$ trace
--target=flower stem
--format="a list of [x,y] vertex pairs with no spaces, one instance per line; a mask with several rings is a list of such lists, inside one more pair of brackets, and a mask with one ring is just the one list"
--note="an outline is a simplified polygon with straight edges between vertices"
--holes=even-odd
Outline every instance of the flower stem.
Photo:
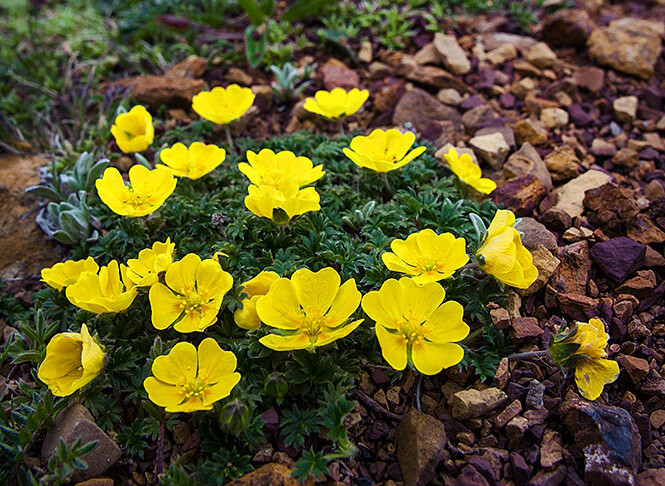
[[535,357],[539,357],[547,355],[548,350],[537,350],[539,351],[534,351],[514,354],[507,356],[507,360],[514,360],[527,359]]
[[224,127],[227,140],[227,143],[229,147],[229,152],[233,152],[235,151],[234,142],[232,137],[230,128],[229,124],[225,124]]
[[339,132],[340,130],[340,135],[345,135],[344,124],[343,126],[343,121],[341,118],[338,122]]
[[393,193],[393,189],[388,179],[388,174],[387,172],[383,172],[382,175],[385,187],[389,195],[392,195]]
[[417,381],[416,390],[416,406],[418,411],[421,412],[421,387],[424,376],[423,374],[419,374],[418,383]]

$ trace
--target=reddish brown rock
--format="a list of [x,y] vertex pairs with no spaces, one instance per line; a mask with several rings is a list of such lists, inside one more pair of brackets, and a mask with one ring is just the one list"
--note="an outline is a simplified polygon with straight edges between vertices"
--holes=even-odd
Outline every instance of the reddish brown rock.
[[579,9],[565,9],[547,16],[543,21],[542,35],[544,40],[552,45],[583,47],[594,25],[589,15],[585,10]]
[[602,89],[605,83],[605,72],[603,69],[591,66],[581,66],[576,69],[572,80],[575,85],[585,88],[594,93],[599,93]]
[[203,80],[188,78],[182,78],[167,76],[139,76],[137,77],[126,78],[116,81],[102,84],[101,89],[105,92],[108,88],[115,87],[126,88],[130,89],[132,96],[142,103],[154,106],[159,106],[163,105],[172,106],[180,106],[184,108],[190,108],[193,96],[206,89],[207,85]]
[[549,171],[554,182],[562,182],[577,177],[579,170],[579,160],[576,155],[574,149],[569,146],[565,145],[555,147],[553,152],[552,152],[546,156],[544,162],[546,167]]
[[608,236],[618,236],[623,234],[623,225],[630,222],[640,211],[633,199],[628,194],[628,193],[613,182],[609,182],[601,186],[585,191],[583,204],[587,211],[586,215],[589,221],[593,226],[601,228]]
[[358,73],[354,70],[342,65],[328,63],[327,65],[322,66],[320,71],[323,78],[324,86],[326,90],[331,90],[338,87],[348,90],[359,87],[360,79]]
[[494,423],[496,428],[499,429],[501,428],[518,415],[522,410],[522,405],[519,400],[515,400],[502,411],[495,419]]
[[657,469],[649,469],[642,472],[638,475],[637,479],[636,486],[663,486],[665,483],[665,468],[659,468]]
[[532,175],[523,176],[511,179],[493,191],[491,195],[493,201],[497,204],[503,205],[514,212],[518,216],[522,216],[531,214],[545,196],[547,192],[546,188],[536,176]]
[[589,274],[591,269],[591,262],[589,256],[589,250],[587,241],[582,241],[559,248],[558,257],[561,263],[551,279],[550,284],[555,290],[565,293],[570,293],[585,294],[589,278]]
[[633,382],[633,383],[637,383],[647,376],[649,369],[649,365],[647,361],[641,358],[626,355],[621,357],[617,360],[621,366],[628,374]]
[[643,214],[639,214],[634,218],[629,221],[626,234],[629,237],[640,243],[647,244],[661,243],[665,242],[665,232],[664,232],[654,224],[650,218]]
[[558,293],[557,298],[562,312],[573,319],[580,321],[588,321],[590,318],[598,316],[598,300],[582,294],[572,293]]
[[536,318],[532,317],[516,317],[511,320],[512,335],[517,340],[537,337],[543,334],[544,330],[540,327]]
[[442,103],[433,96],[422,90],[418,89],[414,89],[405,93],[396,105],[392,120],[394,125],[400,125],[407,122],[411,122],[417,130],[430,140],[436,140],[441,134],[443,130],[443,122],[451,122],[458,125],[462,120],[457,110]]
[[171,67],[164,75],[169,77],[184,78],[200,78],[206,72],[208,61],[204,58],[194,55],[187,56],[187,58]]
[[651,295],[654,288],[655,284],[647,279],[640,276],[636,276],[625,282],[617,288],[617,292],[621,294],[627,294],[632,295],[639,299],[644,299]]

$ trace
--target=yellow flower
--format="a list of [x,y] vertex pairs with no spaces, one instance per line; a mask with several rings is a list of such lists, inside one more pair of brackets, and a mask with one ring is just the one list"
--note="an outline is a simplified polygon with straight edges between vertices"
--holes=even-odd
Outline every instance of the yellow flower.
[[82,273],[86,271],[96,273],[99,267],[91,256],[84,260],[70,260],[58,263],[52,267],[41,270],[41,280],[51,287],[59,291],[63,288],[75,283],[78,280]]
[[560,333],[552,338],[549,353],[553,360],[563,366],[574,366],[576,383],[582,395],[589,400],[595,400],[600,396],[605,385],[614,382],[619,376],[619,367],[616,361],[606,359],[608,355],[606,349],[609,337],[601,320],[593,317],[588,323],[579,322],[569,331]]
[[100,198],[112,211],[121,216],[136,217],[144,216],[152,213],[159,208],[172,193],[176,186],[177,181],[169,169],[158,167],[152,171],[141,165],[133,165],[129,171],[130,186],[126,185],[119,171],[112,167],[106,169],[102,178],[96,181],[97,190]]
[[208,145],[198,142],[194,142],[188,147],[181,143],[176,143],[172,147],[163,149],[160,153],[160,159],[173,173],[176,177],[186,177],[194,180],[198,179],[207,174],[220,165],[226,159],[226,150],[213,144]]
[[166,412],[190,412],[212,409],[215,402],[229,395],[240,379],[240,374],[235,372],[237,363],[235,355],[229,351],[223,351],[213,338],[205,338],[198,347],[186,342],[177,343],[168,354],[156,357],[151,367],[153,375],[144,380],[144,386],[151,401],[161,407],[165,407]]
[[235,323],[241,328],[249,330],[259,329],[261,322],[256,310],[256,304],[258,300],[268,292],[271,286],[280,277],[277,273],[270,271],[263,271],[253,278],[243,283],[242,288],[245,293],[249,296],[242,300],[242,308],[235,311],[234,316]]
[[115,313],[126,310],[131,304],[137,295],[137,290],[123,272],[122,279],[120,269],[117,261],[113,260],[108,265],[100,268],[98,273],[88,272],[83,272],[77,282],[67,287],[66,296],[72,304],[82,309],[98,314],[110,312]]
[[241,87],[236,84],[232,84],[226,88],[220,87],[216,87],[209,91],[203,91],[194,96],[192,100],[192,109],[203,118],[213,122],[213,123],[225,125],[245,114],[254,102],[255,96],[250,88],[245,88]]
[[377,172],[384,173],[397,169],[405,165],[426,151],[426,147],[419,147],[409,151],[415,140],[415,135],[412,131],[403,133],[395,129],[384,130],[376,129],[371,132],[369,136],[356,136],[352,140],[349,148],[344,148],[344,154],[357,165]]
[[333,120],[337,120],[351,115],[357,112],[369,97],[369,91],[354,88],[348,92],[341,88],[335,88],[331,91],[316,91],[314,98],[307,98],[304,105],[304,109],[313,113],[318,114]]
[[491,193],[496,187],[496,183],[490,179],[486,178],[482,178],[482,172],[479,166],[474,163],[470,154],[465,153],[458,155],[455,149],[451,148],[448,153],[443,155],[448,163],[451,170],[458,178],[478,191],[485,194]]
[[261,343],[272,350],[283,351],[301,349],[311,349],[325,345],[349,335],[364,319],[346,322],[359,306],[361,296],[356,287],[355,279],[349,279],[340,286],[341,280],[339,275],[333,268],[327,267],[315,273],[307,269],[301,269],[295,272],[290,279],[281,277],[272,284],[268,293],[257,301],[256,310],[261,321],[267,325],[279,329],[278,334],[270,334],[260,339]]
[[310,184],[319,179],[325,174],[321,164],[315,167],[309,158],[301,156],[297,157],[293,152],[283,151],[276,153],[269,149],[263,149],[257,154],[251,151],[246,152],[249,163],[242,162],[238,166],[239,170],[246,175],[252,184],[259,186],[271,186],[279,189],[285,183],[295,182],[300,187]]
[[413,276],[414,283],[422,284],[438,281],[452,276],[456,270],[464,266],[469,260],[466,250],[466,241],[462,238],[456,238],[452,233],[445,233],[438,235],[431,228],[409,235],[406,240],[394,239],[390,245],[394,253],[382,253],[382,259],[387,268],[392,271],[403,273]]
[[456,342],[465,338],[469,332],[469,327],[463,320],[463,307],[455,301],[444,302],[445,291],[441,285],[435,282],[419,285],[409,278],[403,278],[399,280],[389,279],[383,284],[380,290],[370,292],[363,297],[362,307],[366,314],[376,322],[375,331],[385,359],[395,370],[403,370],[408,363],[424,374],[433,375],[460,362],[464,355],[464,349]]
[[495,215],[488,229],[485,241],[476,253],[481,267],[487,273],[492,275],[505,284],[516,288],[525,289],[531,286],[538,276],[538,269],[533,265],[532,256],[522,243],[520,234],[514,227],[516,221],[515,216],[510,210],[498,210]]
[[100,346],[89,334],[86,324],[82,324],[80,333],[67,332],[57,334],[51,339],[46,348],[46,356],[38,369],[38,378],[49,387],[53,395],[62,397],[70,395],[87,384],[100,374],[103,367],[104,355]]
[[146,287],[151,286],[158,281],[160,272],[167,271],[173,261],[173,253],[175,248],[175,244],[170,242],[170,237],[164,242],[155,242],[151,249],[144,249],[139,252],[138,258],[128,260],[125,274],[128,280],[138,287]]
[[172,263],[166,272],[165,279],[167,285],[157,282],[150,289],[149,296],[152,312],[152,323],[154,327],[160,330],[164,329],[175,323],[175,331],[186,333],[204,330],[215,322],[220,309],[223,297],[227,291],[231,289],[233,282],[232,276],[223,270],[217,261],[210,259],[202,260],[198,255],[191,253],[179,261]]
[[132,108],[129,112],[118,115],[115,120],[114,124],[111,128],[111,132],[114,137],[119,148],[126,153],[145,151],[153,141],[154,137],[154,129],[151,116],[144,106],[138,105]]
[[249,185],[248,194],[245,199],[245,205],[255,215],[273,220],[277,224],[286,224],[295,216],[311,211],[317,211],[321,209],[319,202],[321,197],[313,187],[299,189],[295,180],[289,183],[282,183],[280,189],[269,186],[261,186]]

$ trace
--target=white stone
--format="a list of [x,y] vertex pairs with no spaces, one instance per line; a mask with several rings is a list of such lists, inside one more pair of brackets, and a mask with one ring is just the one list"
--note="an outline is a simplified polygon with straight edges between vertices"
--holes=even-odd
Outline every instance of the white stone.
[[563,210],[572,217],[581,216],[583,212],[583,203],[585,191],[599,187],[610,181],[613,177],[601,171],[592,169],[565,184],[557,190],[558,196],[558,201],[554,207]]
[[436,97],[445,104],[452,106],[456,106],[460,104],[462,100],[461,94],[457,90],[450,88],[440,90]]
[[616,118],[619,122],[626,123],[632,123],[636,117],[638,105],[638,98],[635,96],[624,96],[614,100],[613,107]]
[[505,44],[498,47],[487,54],[487,60],[494,65],[498,65],[514,59],[518,56],[517,48],[512,44]]
[[541,112],[540,119],[543,124],[548,128],[556,128],[563,127],[567,125],[569,121],[569,116],[568,112],[560,108],[544,108]]

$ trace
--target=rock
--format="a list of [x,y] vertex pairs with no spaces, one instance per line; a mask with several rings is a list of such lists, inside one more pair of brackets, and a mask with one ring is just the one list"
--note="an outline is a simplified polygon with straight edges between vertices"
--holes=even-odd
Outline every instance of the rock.
[[513,150],[516,146],[516,143],[514,133],[511,127],[507,126],[498,126],[492,127],[481,128],[475,132],[475,136],[486,135],[496,133],[500,133],[504,138],[509,147]]
[[625,282],[617,288],[617,293],[632,295],[641,300],[645,299],[652,294],[655,285],[656,284],[640,276],[637,276]]
[[226,486],[296,486],[300,483],[292,476],[293,469],[282,464],[274,463],[270,463],[264,465],[253,471],[233,481],[226,483]]
[[451,413],[457,420],[473,418],[483,417],[490,412],[506,404],[508,400],[507,395],[501,390],[497,388],[488,388],[484,390],[478,390],[474,389],[464,390],[455,393],[449,403]]
[[171,67],[164,75],[168,77],[187,78],[200,78],[206,71],[208,63],[207,59],[194,55],[187,56],[187,58]]
[[508,44],[512,45],[521,51],[526,52],[538,42],[531,37],[524,36],[502,32],[491,32],[493,33],[483,34],[480,37],[487,50],[493,50],[503,45]]
[[554,256],[550,250],[540,245],[536,250],[532,250],[531,254],[533,258],[533,263],[538,270],[538,277],[528,289],[522,290],[518,290],[518,293],[523,296],[533,295],[543,288],[548,282],[550,278],[555,272],[560,264],[560,260]]
[[623,369],[624,368],[635,385],[645,377],[646,377],[649,371],[649,364],[645,359],[624,355],[617,360]]
[[462,122],[468,133],[473,133],[478,129],[487,126],[489,123],[498,118],[497,113],[488,105],[482,105],[471,109],[464,113],[462,117]]
[[601,65],[611,67],[622,72],[635,75],[647,80],[654,75],[655,64],[661,52],[661,36],[652,26],[657,23],[631,18],[623,18],[610,23],[609,27],[599,27],[594,30],[589,37],[587,43],[590,57]]
[[430,64],[438,64],[440,61],[440,56],[433,43],[429,43],[424,46],[414,55],[414,59],[417,63],[421,65]]
[[645,214],[638,214],[635,218],[630,221],[627,230],[627,236],[640,243],[649,244],[657,244],[665,242],[665,232],[661,231]]
[[114,486],[115,483],[113,479],[109,478],[94,478],[81,482],[76,483],[75,486]]
[[538,325],[538,319],[531,317],[516,317],[511,320],[512,334],[514,339],[519,340],[537,337],[543,334],[544,330]]
[[567,125],[569,121],[569,117],[568,112],[560,108],[545,108],[541,111],[540,120],[546,128],[550,129],[563,127]]
[[599,187],[611,180],[611,176],[601,171],[595,170],[589,170],[557,189],[558,200],[554,207],[563,210],[572,217],[581,216],[583,212],[583,203],[585,191]]
[[517,143],[521,144],[527,142],[533,145],[542,145],[546,143],[548,139],[548,132],[540,121],[534,121],[526,119],[527,120],[521,120],[516,123],[514,127],[514,131]]
[[529,486],[558,486],[562,484],[563,480],[567,478],[567,470],[565,466],[561,465],[552,471],[539,471],[533,476],[529,482]]
[[587,190],[584,197],[583,204],[587,211],[587,218],[591,224],[602,229],[607,235],[616,235],[624,233],[621,230],[622,224],[627,224],[637,216],[640,211],[632,198],[623,189],[613,182],[609,182],[599,187]]
[[626,147],[619,149],[612,159],[612,164],[619,167],[632,168],[638,165],[639,159],[638,153],[636,150]]
[[584,240],[560,248],[558,255],[561,262],[550,283],[557,292],[585,294],[591,269],[591,262],[589,258],[588,242]]
[[360,61],[368,64],[372,62],[373,54],[373,47],[370,41],[365,40],[361,42],[360,49],[358,53],[358,58]]
[[512,468],[513,475],[515,479],[515,483],[519,486],[526,486],[530,476],[530,469],[523,457],[517,452],[512,452],[510,455],[510,460]]
[[434,478],[437,465],[445,458],[446,432],[443,423],[431,416],[422,413],[413,408],[405,415],[395,434],[397,442],[397,453],[405,486],[427,485]]
[[525,217],[520,220],[516,227],[517,230],[522,233],[522,243],[528,250],[533,251],[542,246],[551,251],[557,251],[557,240],[555,235],[551,232],[542,224],[530,217]]
[[486,58],[491,64],[495,65],[499,65],[517,58],[518,54],[516,47],[512,44],[503,44],[487,54]]
[[593,28],[593,23],[589,15],[585,10],[579,9],[564,9],[548,16],[543,20],[542,37],[547,43],[560,46],[571,46],[579,48],[584,46],[587,39]]
[[650,416],[649,421],[653,428],[658,429],[662,427],[665,423],[665,409],[658,409],[653,412]]
[[521,442],[524,437],[525,433],[529,430],[529,424],[528,420],[524,417],[520,416],[515,416],[506,426],[506,435],[509,440],[509,448],[513,448]]
[[184,444],[190,436],[190,431],[189,426],[186,422],[182,422],[177,425],[173,427],[173,439],[176,444]]
[[192,97],[207,88],[206,83],[202,80],[198,79],[171,77],[173,76],[138,76],[123,79],[108,83],[103,83],[100,88],[104,92],[111,88],[123,88],[130,89],[133,97],[139,102],[154,106],[159,106],[163,105],[172,106],[178,106],[190,109]]
[[572,78],[573,85],[584,88],[594,93],[599,93],[605,85],[605,71],[600,68],[592,66],[580,66],[575,71]]
[[497,416],[494,421],[495,427],[498,429],[502,428],[505,425],[518,415],[522,410],[522,405],[520,401],[516,399]]
[[415,128],[430,140],[435,140],[439,137],[443,130],[443,122],[451,122],[458,125],[461,121],[459,112],[453,108],[443,104],[430,94],[417,88],[405,93],[400,99],[395,108],[392,121],[394,125],[401,125],[407,122],[411,122]]
[[548,68],[554,66],[558,60],[557,56],[547,44],[543,42],[537,42],[528,52],[526,56],[527,61],[539,68]]
[[323,79],[323,83],[326,90],[331,90],[338,87],[348,90],[358,87],[360,82],[359,76],[356,70],[351,69],[343,65],[327,63],[322,67],[320,71]]
[[621,282],[625,281],[628,275],[644,267],[645,259],[646,245],[635,241],[626,237],[617,237],[594,245],[590,253],[591,258],[600,269],[613,280],[617,282]]
[[533,175],[526,175],[528,176],[513,178],[507,181],[492,192],[491,197],[496,204],[503,205],[514,212],[518,216],[524,216],[532,213],[546,194],[547,190],[540,180]]
[[103,474],[116,463],[122,453],[120,449],[113,440],[109,438],[103,430],[96,425],[90,412],[81,404],[74,403],[58,415],[53,428],[47,434],[42,445],[41,454],[42,460],[45,464],[56,451],[61,438],[70,446],[79,438],[82,445],[96,440],[97,444],[92,452],[81,458],[87,463],[87,469],[83,471],[77,471],[74,475],[74,479],[79,481],[94,478]]
[[491,134],[475,136],[468,142],[478,155],[495,169],[500,169],[502,166],[510,149],[503,135],[497,131]]
[[561,408],[562,418],[580,450],[584,451],[585,461],[585,481],[592,486],[631,486],[635,484],[636,469],[641,465],[641,439],[637,426],[630,413],[620,408],[603,405],[593,402],[572,399],[564,403]]
[[624,96],[614,100],[613,104],[613,108],[616,119],[620,122],[625,123],[632,123],[636,117],[638,105],[638,98],[635,96]]
[[436,98],[445,104],[452,106],[457,106],[461,103],[462,99],[461,94],[457,90],[450,88],[446,89],[443,89],[439,91]]
[[403,76],[412,81],[428,85],[439,89],[452,88],[464,94],[473,92],[474,90],[454,75],[440,68],[433,66],[423,66],[414,64],[412,65],[400,65],[395,68],[395,74]]
[[656,179],[654,179],[645,186],[643,190],[645,196],[649,202],[653,202],[662,197],[665,196],[665,186],[660,182]]
[[506,176],[510,178],[515,177],[522,177],[528,175],[533,175],[537,177],[546,189],[553,189],[552,180],[549,172],[545,164],[536,150],[529,142],[524,142],[519,150],[511,155],[506,163],[503,167],[503,171]]
[[588,321],[590,318],[598,316],[598,309],[599,301],[585,295],[577,293],[557,293],[556,296],[559,303],[559,306],[563,314],[577,321]]
[[599,138],[596,138],[592,141],[591,152],[593,155],[605,157],[610,157],[616,154],[617,150],[616,145],[612,143]]
[[457,479],[457,486],[489,486],[488,482],[483,475],[480,474],[473,465],[468,464],[463,468],[461,473]]
[[556,182],[562,182],[577,177],[579,170],[579,160],[576,155],[574,150],[571,146],[565,145],[560,146],[556,146],[552,152],[545,157],[544,163],[550,174],[553,181]]
[[636,486],[663,486],[665,483],[665,468],[661,468],[659,469],[649,469],[642,472],[638,475],[637,479]]
[[514,84],[510,88],[511,92],[518,98],[524,100],[533,97],[535,91],[537,87],[537,83],[532,78],[526,77]]
[[445,35],[440,33],[436,33],[433,40],[433,44],[444,66],[456,75],[464,75],[470,71],[471,65],[464,51],[459,45],[454,35]]
[[530,410],[539,410],[543,409],[544,405],[544,395],[546,388],[544,384],[537,380],[531,380],[529,383],[529,389],[525,401],[526,407]]
[[253,77],[238,67],[233,66],[230,67],[225,76],[225,82],[230,83],[246,86],[251,86],[254,82]]
[[548,228],[554,231],[562,233],[569,229],[572,225],[572,217],[565,211],[559,208],[552,207],[543,214],[541,218],[542,223]]
[[542,467],[549,469],[559,462],[563,460],[563,445],[560,434],[548,428],[544,433],[541,443],[540,463]]
[[392,70],[390,66],[381,62],[375,61],[370,64],[368,68],[370,75],[371,79],[377,79],[384,78],[391,74]]
[[583,107],[578,104],[574,103],[569,106],[568,109],[569,114],[574,124],[578,127],[583,128],[593,124],[594,119]]

